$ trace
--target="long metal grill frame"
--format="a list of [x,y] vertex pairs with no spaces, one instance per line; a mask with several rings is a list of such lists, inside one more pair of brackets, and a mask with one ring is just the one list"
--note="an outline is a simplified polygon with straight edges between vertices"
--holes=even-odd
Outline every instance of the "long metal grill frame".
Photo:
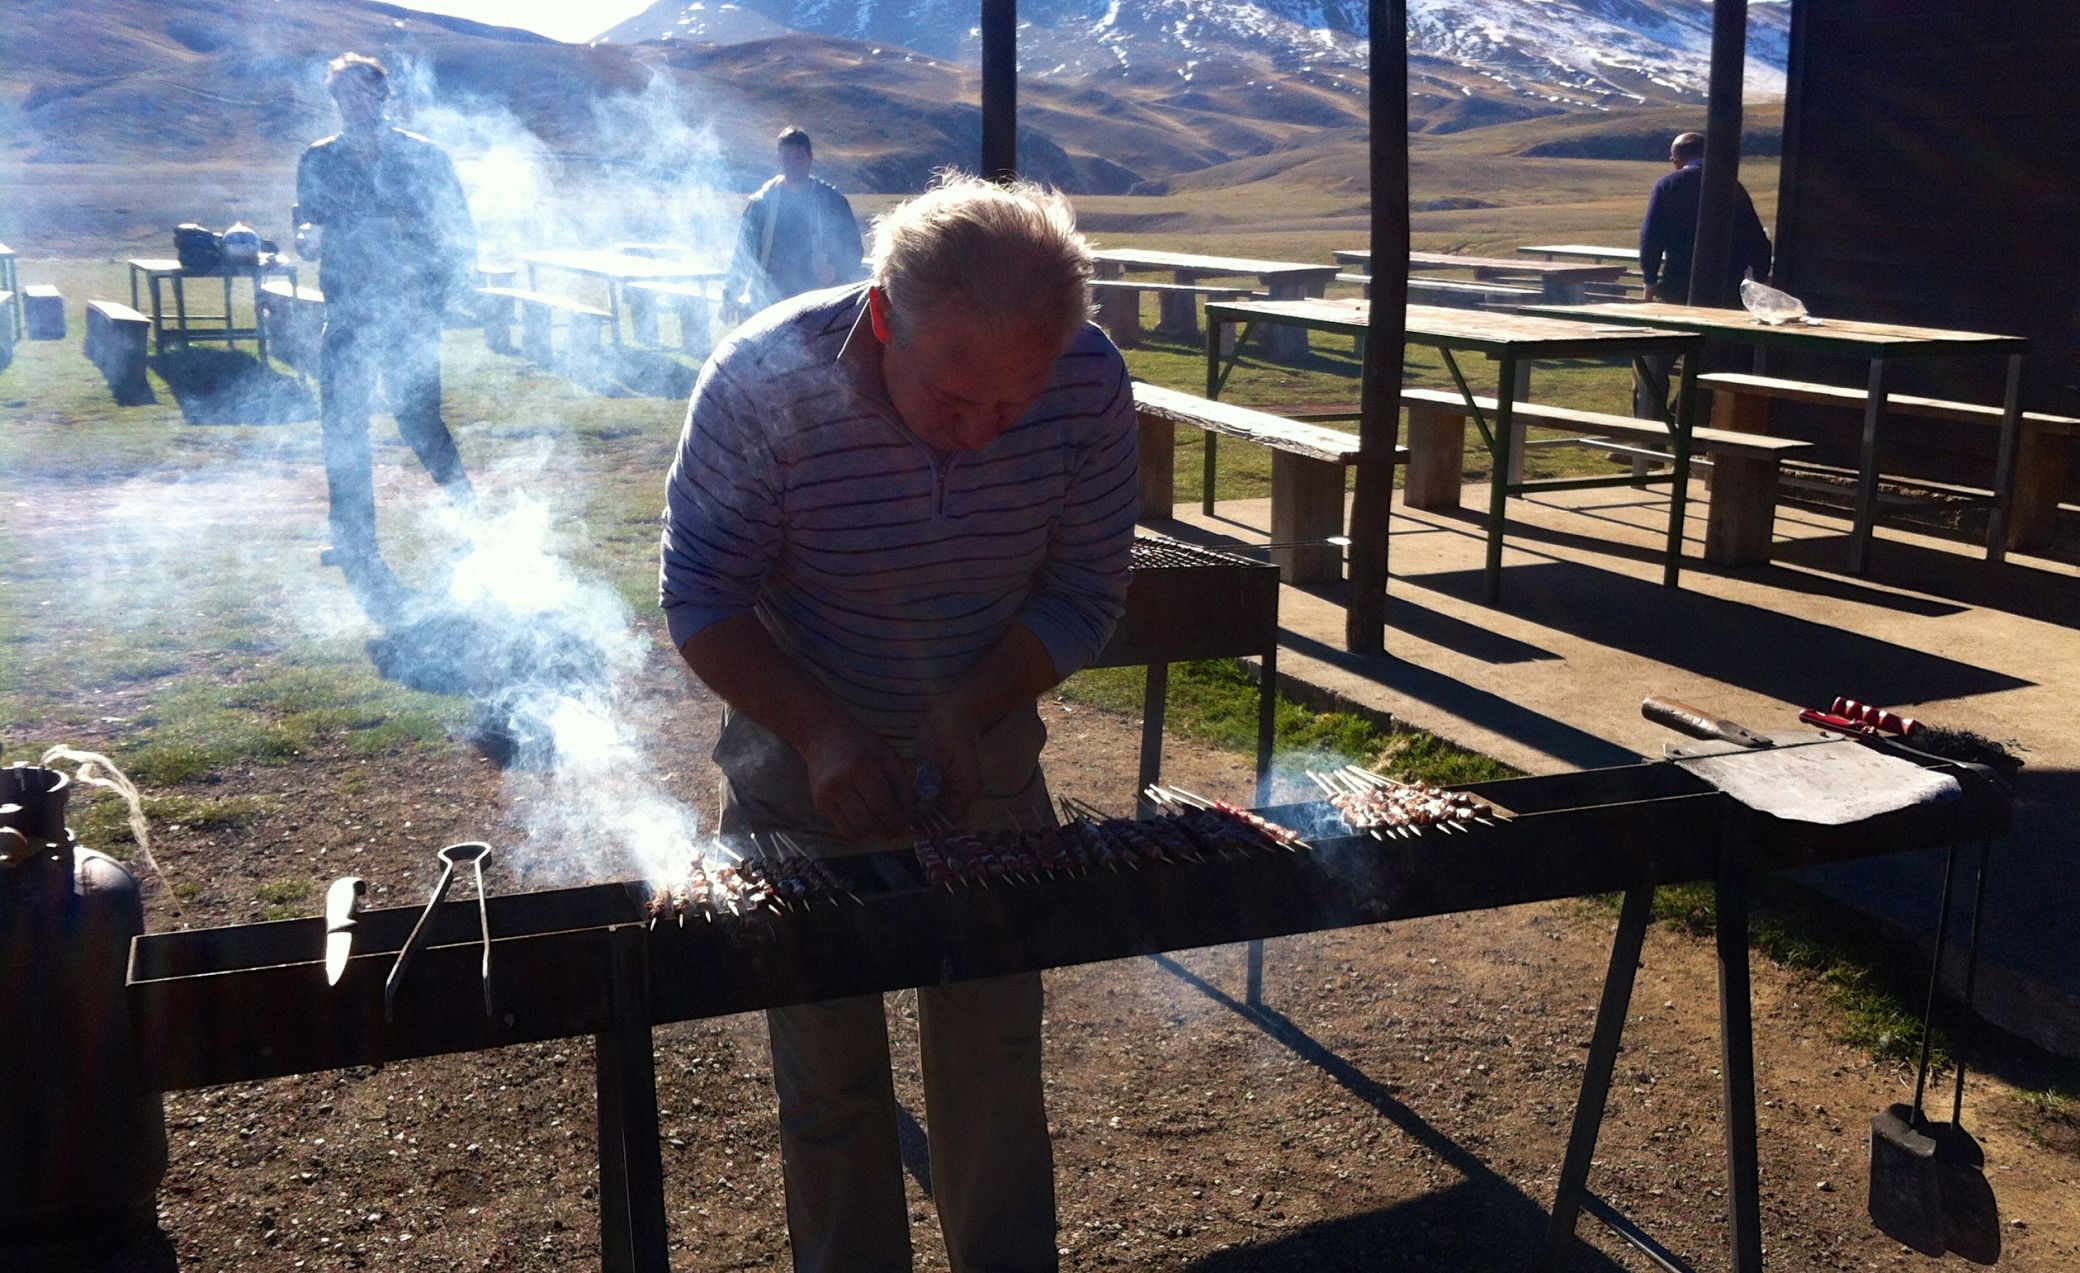
[[[844,861],[864,906],[649,929],[643,907],[648,885],[620,883],[492,898],[495,1017],[483,1012],[474,908],[448,907],[386,1026],[381,983],[417,912],[409,907],[366,914],[340,985],[325,986],[319,918],[142,936],[133,943],[129,996],[148,1083],[168,1091],[591,1034],[598,1040],[603,1269],[665,1269],[664,1213],[650,1034],[653,1025],[832,998],[1423,916],[1607,892],[1626,891],[1628,916],[1658,885],[1710,878],[1718,885],[1723,926],[1740,917],[1737,937],[1722,926],[1720,946],[1731,1204],[1737,1216],[1756,1213],[1751,1025],[1748,1006],[1744,892],[1750,865],[1799,866],[1997,837],[2007,826],[2007,797],[1969,781],[1963,797],[1833,828],[1787,823],[1750,812],[1673,765],[1641,765],[1470,786],[1513,819],[1463,834],[1381,842],[1362,835],[1317,839],[1314,850],[954,894],[926,887],[907,853],[869,855]],[[1601,1204],[1586,1189],[1587,1156],[1602,1109],[1592,1057],[1554,1223]],[[1615,952],[1597,1039],[1603,1045],[1620,963]],[[1624,1002],[1618,1002],[1602,1068],[1615,1058]],[[1291,825],[1306,811],[1298,807],[1264,811]]]

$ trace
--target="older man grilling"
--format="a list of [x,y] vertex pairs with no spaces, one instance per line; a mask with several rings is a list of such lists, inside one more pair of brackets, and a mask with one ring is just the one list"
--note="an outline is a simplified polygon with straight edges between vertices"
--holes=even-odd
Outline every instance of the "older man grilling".
[[[682,657],[728,707],[715,756],[724,774],[724,831],[784,830],[832,855],[891,847],[924,817],[985,829],[1050,820],[1036,698],[1096,655],[1123,609],[1135,506],[1135,434],[1131,390],[1120,354],[1088,319],[1089,252],[1062,197],[1038,188],[951,177],[876,222],[869,283],[807,294],[762,313],[715,352],[696,386],[669,487],[663,546],[662,601]],[[919,1017],[935,1200],[955,1270],[1037,1270],[1057,1267],[1052,1169],[1041,1087],[1041,980],[1030,975],[921,990]],[[885,1019],[878,995],[769,1013],[794,1264],[802,1271],[909,1269],[910,1252]]]

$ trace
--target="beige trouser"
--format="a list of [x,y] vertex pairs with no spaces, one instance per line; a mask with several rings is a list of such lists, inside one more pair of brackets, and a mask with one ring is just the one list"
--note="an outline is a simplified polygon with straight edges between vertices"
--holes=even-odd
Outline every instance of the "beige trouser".
[[[1052,1158],[1043,1103],[1041,1063],[1042,986],[1038,973],[919,989],[919,1029],[933,1193],[954,1273],[1024,1273],[1058,1267]],[[911,1269],[911,1254],[887,1029],[880,995],[868,995],[770,1011],[767,1015],[780,1113],[783,1171],[794,1266],[798,1273],[876,1273]],[[829,855],[891,848],[887,842],[841,843],[813,807],[800,758],[746,717],[727,716],[715,756],[726,772],[720,821],[723,833],[786,829]],[[979,830],[1052,819],[1037,756],[1046,733],[1029,708],[1008,718],[981,741],[983,793],[967,821]]]

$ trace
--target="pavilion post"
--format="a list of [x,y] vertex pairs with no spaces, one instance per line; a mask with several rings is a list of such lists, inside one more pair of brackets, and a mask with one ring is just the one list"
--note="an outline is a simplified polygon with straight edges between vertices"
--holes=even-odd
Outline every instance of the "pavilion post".
[[1383,651],[1393,459],[1398,442],[1399,393],[1405,349],[1409,234],[1408,173],[1408,76],[1406,0],[1369,0],[1369,135],[1371,295],[1361,381],[1360,451],[1351,521],[1345,645],[1352,653],[1371,654]]
[[1016,149],[1016,85],[1017,63],[1016,46],[1017,0],[981,0],[981,74],[982,118],[981,175],[993,181],[1004,182],[1016,179],[1018,168]]
[[1714,0],[1712,45],[1709,76],[1705,154],[1697,230],[1692,260],[1689,303],[1728,308],[1737,302],[1726,282],[1732,253],[1733,223],[1740,156],[1747,27],[1747,0]]

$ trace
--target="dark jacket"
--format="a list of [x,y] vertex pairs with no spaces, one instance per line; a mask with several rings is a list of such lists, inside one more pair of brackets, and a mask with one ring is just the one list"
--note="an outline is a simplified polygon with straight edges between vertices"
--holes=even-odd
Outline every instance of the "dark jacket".
[[[1667,299],[1681,304],[1688,297],[1704,170],[1700,160],[1661,178],[1654,186],[1639,238],[1640,264],[1645,282]],[[1760,280],[1770,276],[1772,246],[1746,190],[1737,184],[1728,281],[1734,288],[1747,270]]]
[[786,188],[783,177],[775,177],[753,194],[745,210],[725,292],[732,303],[749,291],[748,311],[754,311],[806,291],[853,282],[864,277],[862,237],[848,200],[834,187],[813,177],[803,191]]
[[329,305],[360,309],[406,307],[437,312],[469,295],[476,263],[475,231],[464,193],[448,155],[427,139],[400,129],[385,127],[364,142],[341,134],[314,143],[304,153],[298,167],[297,193],[303,221],[321,226],[319,283]]

